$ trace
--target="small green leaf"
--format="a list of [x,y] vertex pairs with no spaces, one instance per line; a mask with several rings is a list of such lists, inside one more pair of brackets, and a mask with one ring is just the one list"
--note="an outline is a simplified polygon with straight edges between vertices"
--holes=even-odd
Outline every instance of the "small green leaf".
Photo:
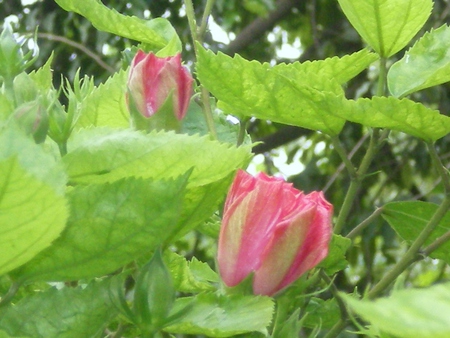
[[216,273],[205,263],[199,261],[194,258],[189,262],[183,257],[171,251],[167,250],[163,256],[170,271],[177,291],[188,293],[196,293],[206,291],[212,291],[216,288],[209,281],[217,282],[219,281]]
[[414,36],[422,27],[430,15],[433,4],[432,0],[338,0],[343,11],[352,25],[366,42],[379,54],[383,57],[388,57],[394,54],[407,45]]
[[[57,4],[67,11],[72,11],[86,17],[98,30],[108,32],[120,36],[148,44],[159,50],[169,44],[176,34],[174,29],[166,19],[160,18],[148,21],[142,20],[137,17],[125,16],[112,9],[110,9],[97,0],[85,0],[81,2],[77,0],[55,0]],[[181,51],[181,43],[177,37],[178,41],[179,51]],[[170,31],[167,30],[170,25]]]
[[105,83],[98,86],[83,100],[79,113],[80,115],[75,126],[78,128],[84,128],[92,126],[125,127],[129,127],[129,114],[126,102],[125,94],[127,89],[126,84],[127,80],[125,71],[121,70],[108,79]]
[[32,71],[29,75],[30,77],[34,82],[40,91],[45,93],[47,91],[52,89],[53,87],[53,75],[51,67],[51,64],[53,60],[53,54],[51,54],[51,55],[44,65],[37,70],[36,71]]
[[450,81],[450,27],[446,25],[427,33],[419,40],[415,44],[411,49],[407,51],[402,59],[392,65],[388,74],[388,84],[390,92],[397,97],[401,97],[420,90]]
[[64,338],[99,337],[106,325],[117,315],[117,311],[110,302],[108,292],[109,280],[104,280],[100,282],[92,282],[84,288],[80,287],[74,288],[64,288],[60,290],[53,288],[22,299],[17,304],[11,305],[4,309],[0,318],[0,328],[7,332],[14,337],[23,336],[37,338]]
[[166,240],[177,223],[183,198],[186,181],[186,177],[181,177],[175,180],[165,181],[152,181],[148,179],[129,178],[117,181],[110,184],[100,184],[83,187],[75,187],[68,195],[71,206],[71,212],[66,229],[54,243],[21,268],[15,271],[14,275],[21,280],[28,281],[76,280],[101,276],[112,272],[140,256],[153,250]]
[[[386,204],[383,208],[382,216],[397,233],[402,238],[410,243],[416,239],[429,221],[438,208],[437,204],[418,201],[408,201],[406,202],[393,202]],[[450,213],[447,213],[438,226],[430,236],[425,243],[425,245],[429,245],[435,240],[450,230]],[[435,251],[430,254],[431,257],[443,260],[450,264],[450,243],[448,242],[441,246]]]
[[178,298],[172,311],[174,314],[187,306],[192,306],[188,314],[175,324],[165,328],[164,331],[171,333],[180,333],[198,335],[205,335],[209,337],[225,337],[257,331],[264,333],[268,332],[266,327],[270,325],[274,308],[273,300],[269,297],[241,296],[234,295],[230,296],[211,294],[200,294],[195,297]]
[[373,301],[359,300],[345,294],[340,295],[347,303],[351,309],[372,325],[383,331],[401,338],[421,337],[422,338],[445,338],[450,337],[450,327],[448,324],[448,315],[450,312],[450,283],[433,286],[427,289],[414,289],[397,291],[388,298],[384,298]]
[[322,327],[323,328],[331,328],[339,320],[341,315],[339,307],[337,303],[336,299],[332,299],[324,300],[313,296],[306,307],[305,312],[307,313],[306,318],[304,324],[305,327],[312,328]]
[[333,235],[329,247],[329,251],[328,255],[318,266],[324,268],[327,274],[331,275],[341,270],[345,269],[349,265],[345,258],[345,254],[347,250],[351,245],[351,240],[347,238],[337,235]]
[[199,46],[198,51],[197,74],[202,83],[219,101],[219,108],[223,109],[225,113],[240,116],[255,117],[285,124],[299,126],[333,135],[339,133],[345,121],[332,114],[336,101],[343,98],[342,88],[336,80],[303,68],[299,66],[291,69],[287,67],[275,68],[266,63],[262,64],[256,61],[248,61],[237,55],[232,58],[221,53],[215,54]]
[[430,109],[419,103],[406,99],[399,99],[392,97],[373,97],[372,99],[362,98],[355,101],[351,100],[343,101],[341,106],[336,106],[335,112],[337,116],[369,127],[380,128],[386,128],[403,132],[410,135],[421,138],[427,141],[434,141],[446,135],[450,132],[450,117],[442,115],[438,111]]

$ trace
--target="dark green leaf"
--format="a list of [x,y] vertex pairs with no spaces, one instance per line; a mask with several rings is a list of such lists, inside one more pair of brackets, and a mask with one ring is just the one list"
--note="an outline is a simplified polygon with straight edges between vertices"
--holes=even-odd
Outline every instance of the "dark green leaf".
[[175,180],[165,181],[154,181],[147,179],[128,178],[111,183],[92,185],[85,187],[76,187],[68,196],[71,207],[71,213],[66,229],[54,243],[15,273],[20,280],[78,280],[84,278],[90,278],[110,273],[140,256],[153,250],[166,240],[176,225],[178,220],[186,182],[186,177],[182,177]]
[[[383,208],[382,216],[398,234],[402,238],[410,243],[417,238],[438,208],[437,204],[418,201],[409,201],[405,202],[393,202],[386,204]],[[435,240],[450,230],[450,213],[447,213],[425,243],[425,245],[428,245]],[[430,254],[431,258],[438,258],[450,263],[450,243],[446,243]]]
[[66,287],[60,290],[55,288],[24,298],[15,305],[11,305],[4,309],[0,317],[0,328],[7,332],[14,337],[23,336],[37,338],[65,338],[98,337],[108,323],[117,315],[117,311],[112,305],[109,299],[108,289],[110,281],[106,280],[99,282],[92,282],[85,287],[70,288]]

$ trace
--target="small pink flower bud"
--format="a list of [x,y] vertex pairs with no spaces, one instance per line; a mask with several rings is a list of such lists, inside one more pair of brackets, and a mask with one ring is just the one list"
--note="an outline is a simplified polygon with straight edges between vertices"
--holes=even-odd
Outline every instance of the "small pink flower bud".
[[[162,121],[167,121],[175,117],[177,121],[181,121],[186,115],[192,92],[192,87],[193,79],[188,70],[182,66],[180,53],[174,56],[160,58],[152,53],[146,54],[142,51],[138,51],[132,62],[128,80],[128,102],[131,110],[136,109],[143,118],[149,118],[153,117]],[[172,116],[157,116],[169,114]]]
[[244,280],[249,274],[254,273],[253,284],[253,293],[271,296],[286,287],[322,261],[328,255],[328,248],[332,233],[331,221],[333,209],[332,205],[325,200],[322,192],[313,192],[307,195],[296,189],[282,179],[271,177],[261,173],[254,177],[243,171],[239,171],[230,189],[225,204],[218,250],[218,262],[220,273],[225,284],[230,287],[235,286]]

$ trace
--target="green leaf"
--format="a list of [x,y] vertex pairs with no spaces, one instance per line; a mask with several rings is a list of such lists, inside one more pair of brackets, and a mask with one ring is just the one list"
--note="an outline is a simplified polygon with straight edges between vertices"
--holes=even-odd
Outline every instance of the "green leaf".
[[371,53],[368,49],[364,49],[352,54],[346,55],[341,58],[337,57],[327,58],[323,60],[307,61],[302,63],[296,62],[288,64],[282,63],[274,66],[273,69],[280,74],[298,81],[300,74],[304,73],[304,77],[314,76],[319,75],[329,79],[333,79],[340,84],[344,84],[353,78],[379,58],[378,54]]
[[345,254],[347,250],[351,245],[351,240],[347,238],[337,235],[333,235],[329,247],[329,251],[328,255],[319,265],[319,267],[324,268],[327,274],[331,275],[341,270],[345,269],[349,265],[345,258]]
[[58,289],[54,288],[24,298],[15,305],[11,305],[4,309],[0,318],[0,328],[7,332],[13,337],[24,336],[38,338],[65,338],[96,337],[100,336],[105,326],[117,315],[117,311],[110,302],[108,293],[109,279],[99,282],[92,282],[84,288],[83,287]]
[[51,246],[21,268],[15,271],[14,275],[21,280],[27,281],[76,280],[101,276],[112,272],[144,254],[149,253],[164,242],[177,224],[186,182],[186,177],[181,177],[175,180],[165,181],[154,181],[147,179],[130,178],[117,181],[110,184],[101,184],[82,187],[75,187],[68,195],[71,207],[71,212],[66,229],[56,241]]
[[45,92],[51,90],[53,87],[53,75],[51,67],[51,64],[53,60],[53,52],[51,55],[44,65],[37,70],[36,71],[32,71],[29,75],[41,92]]
[[216,288],[209,281],[218,282],[219,280],[217,274],[205,263],[203,263],[194,258],[189,262],[183,257],[169,250],[167,250],[164,255],[164,259],[171,273],[174,282],[175,288],[178,291],[188,293],[195,293],[207,291],[212,291]]
[[0,147],[0,160],[5,160],[15,156],[20,164],[26,171],[39,180],[53,188],[58,194],[63,195],[65,191],[67,178],[61,163],[56,161],[58,154],[50,154],[43,150],[47,148],[35,144],[32,139],[23,134],[22,131],[12,124],[10,124],[2,130],[0,127],[0,143],[3,147]]
[[121,70],[108,79],[105,83],[98,86],[84,99],[80,108],[79,117],[75,127],[82,128],[93,126],[124,127],[129,127],[129,114],[126,102],[125,94],[127,89],[126,85],[127,79],[127,75],[126,71]]
[[111,33],[120,36],[148,44],[155,48],[160,49],[164,47],[171,42],[175,36],[178,41],[179,51],[181,51],[181,43],[178,38],[174,29],[166,19],[158,18],[148,21],[143,20],[136,17],[125,16],[112,9],[110,9],[97,0],[85,0],[81,2],[77,0],[55,0],[58,5],[67,11],[72,11],[83,16],[92,22],[93,26],[99,30]]
[[34,177],[21,167],[16,157],[0,161],[0,245],[2,254],[0,256],[0,275],[5,273],[25,263],[51,244],[54,239],[58,237],[65,225],[68,213],[66,206],[65,199],[52,188]]
[[407,51],[402,59],[392,65],[388,74],[388,84],[390,92],[397,97],[401,97],[420,90],[450,81],[450,27],[446,25],[427,33],[419,40],[415,44],[411,49]]
[[338,305],[336,299],[331,299],[325,300],[315,297],[313,297],[308,303],[305,310],[307,314],[305,319],[304,326],[310,328],[315,328],[319,327],[326,328],[331,328],[340,319],[341,313]]
[[237,55],[232,58],[221,53],[215,54],[199,46],[198,51],[197,74],[202,83],[219,101],[219,108],[223,109],[224,113],[270,120],[274,122],[298,126],[314,130],[319,130],[327,134],[336,135],[342,128],[345,121],[332,114],[336,100],[342,100],[343,96],[342,88],[337,81],[298,66],[289,70],[288,66],[278,68],[272,67],[266,63],[262,64],[256,61],[248,61]]
[[170,240],[187,232],[204,221],[214,212],[226,193],[236,170],[246,166],[250,158],[250,146],[245,146],[237,148],[228,144],[222,144],[211,140],[207,137],[191,136],[169,132],[163,132],[147,134],[130,130],[95,129],[79,132],[68,145],[69,153],[63,158],[71,182],[79,184],[110,182],[126,177],[134,176],[157,179],[166,179],[180,176],[189,170],[194,169],[188,181],[187,190],[179,225]]
[[379,299],[374,301],[358,300],[345,294],[340,295],[347,303],[351,309],[372,325],[383,331],[401,338],[419,337],[424,338],[445,338],[450,337],[450,327],[448,324],[448,315],[450,312],[450,283],[433,286],[427,289],[419,289],[403,290],[395,292],[388,298]]
[[[406,202],[393,202],[386,204],[383,208],[382,216],[397,233],[402,238],[410,243],[416,239],[429,221],[438,208],[437,204],[418,201],[408,201]],[[437,227],[426,241],[424,245],[429,245],[435,240],[450,230],[450,213],[447,213]],[[433,258],[441,259],[450,264],[450,243],[447,242],[441,246],[429,255]]]
[[355,101],[351,100],[343,101],[341,107],[336,106],[335,110],[335,114],[340,117],[369,127],[380,128],[386,128],[403,132],[407,134],[421,138],[427,141],[434,141],[446,135],[450,132],[450,117],[442,115],[437,111],[431,109],[407,99],[399,99],[392,97],[373,97],[372,99],[362,98]]
[[338,0],[339,3],[344,13],[350,22],[364,40],[382,57],[388,57],[394,54],[407,45],[410,41],[422,27],[430,15],[433,4],[432,0]]
[[198,335],[205,335],[209,337],[228,337],[234,335],[247,333],[255,331],[266,333],[266,328],[271,322],[274,306],[272,299],[267,297],[245,296],[232,295],[200,294],[195,297],[178,298],[172,311],[174,314],[187,306],[192,306],[189,312],[179,322],[164,329],[164,331],[171,333],[180,333]]
[[[14,128],[7,128],[0,132],[0,160],[0,246],[1,250],[0,261],[0,275],[18,267],[28,261],[51,244],[59,235],[65,226],[68,213],[65,199],[63,195],[65,184],[65,178],[62,168],[57,164],[52,156],[44,153],[41,147],[37,146],[34,142],[22,135],[20,131]],[[53,174],[52,178],[49,174]]]

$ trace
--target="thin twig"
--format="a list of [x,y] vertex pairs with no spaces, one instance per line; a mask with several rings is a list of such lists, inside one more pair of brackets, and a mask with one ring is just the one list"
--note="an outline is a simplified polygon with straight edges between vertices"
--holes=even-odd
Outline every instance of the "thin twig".
[[346,237],[353,240],[360,232],[373,222],[373,220],[379,217],[379,216],[383,211],[383,207],[379,207],[381,208],[378,208],[368,217],[358,225],[349,233],[348,233]]
[[71,40],[63,36],[60,36],[49,33],[37,33],[38,38],[43,38],[48,40],[57,41],[64,43],[78,49],[84,53],[91,58],[103,68],[112,74],[117,70],[105,63],[99,55],[93,52],[82,44]]

